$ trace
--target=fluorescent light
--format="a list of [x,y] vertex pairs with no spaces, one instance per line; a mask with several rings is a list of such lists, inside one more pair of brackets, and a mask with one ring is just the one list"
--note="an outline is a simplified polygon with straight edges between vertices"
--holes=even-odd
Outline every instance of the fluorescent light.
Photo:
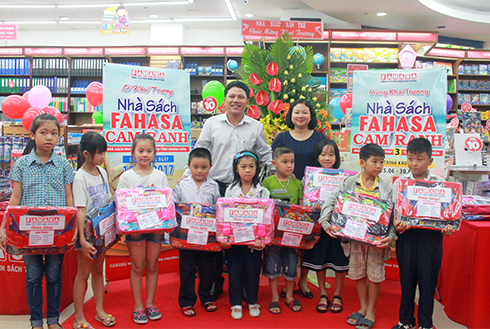
[[119,6],[122,5],[118,3],[104,4],[97,4],[93,3],[91,4],[79,4],[61,5],[57,5],[58,8],[78,8],[97,7],[101,7],[106,8],[115,6]]
[[93,21],[75,20],[69,20],[67,21],[59,21],[60,24],[101,24],[101,21]]
[[229,12],[233,20],[237,20],[237,18],[235,12],[231,3],[230,0],[225,0],[225,2],[227,6]]
[[0,8],[24,8],[22,9],[31,8],[53,8],[56,6],[54,5],[33,5],[23,4],[25,5],[20,4],[18,5],[0,5]]
[[166,18],[168,19],[150,19],[134,20],[130,20],[131,24],[144,23],[167,23],[172,21],[173,20]]
[[376,14],[378,16],[383,17],[381,16],[385,16],[388,14],[385,12],[380,12]]
[[188,0],[188,3],[194,3],[194,0]]
[[149,17],[154,19],[160,17],[156,14],[153,14],[149,16]]
[[167,1],[163,2],[162,1],[158,2],[144,2],[128,3],[124,3],[121,5],[129,7],[134,6],[143,6],[162,5],[175,5],[188,4],[188,1]]
[[174,18],[173,21],[178,22],[190,22],[207,21],[232,21],[232,18]]
[[4,21],[4,23],[11,24],[55,24],[58,22],[51,20],[45,20],[43,21]]
[[243,16],[250,18],[254,16],[252,13],[247,13]]
[[59,19],[61,21],[65,21],[69,19],[68,17],[64,16],[60,16]]

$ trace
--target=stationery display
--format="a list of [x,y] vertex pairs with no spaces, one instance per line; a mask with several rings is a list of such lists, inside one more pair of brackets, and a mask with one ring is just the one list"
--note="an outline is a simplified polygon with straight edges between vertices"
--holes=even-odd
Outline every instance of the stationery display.
[[73,248],[74,244],[71,244],[74,240],[76,224],[77,207],[38,207],[16,206],[8,206],[6,212],[6,230],[7,252],[12,255],[54,254],[66,253]]
[[117,234],[128,233],[152,233],[169,232],[173,230],[176,225],[175,210],[172,191],[172,188],[157,188],[152,187],[148,188],[137,188],[116,190],[115,198],[116,206]]
[[318,204],[322,204],[327,199],[328,195],[340,185],[344,179],[351,175],[357,174],[357,172],[348,170],[336,169],[330,169],[318,167],[306,167],[305,170],[303,201],[305,206],[313,207]]
[[398,186],[398,195],[396,205],[397,220],[406,222],[412,227],[441,230],[447,225],[451,225],[455,229],[459,229],[462,210],[462,183],[448,182],[421,181],[401,179]]
[[340,191],[338,197],[331,219],[331,223],[332,227],[338,230],[333,234],[342,238],[372,245],[380,245],[382,240],[388,236],[389,225],[393,209],[393,201],[381,199],[366,195]]
[[90,219],[86,218],[84,222],[84,231],[86,240],[93,246],[96,248],[96,254],[90,256],[94,259],[110,248],[120,240],[120,236],[116,234],[117,226],[116,228],[115,209],[115,203],[111,202],[109,205],[100,209],[96,217]]
[[217,202],[216,211],[216,218],[217,240],[220,242],[228,242],[234,245],[254,245],[257,240],[263,246],[270,244],[272,240],[274,227],[273,221],[274,211],[274,201],[271,199],[247,198],[219,198]]
[[216,252],[222,250],[222,245],[216,240],[216,207],[207,204],[193,203],[175,203],[176,217],[178,226],[170,233],[170,242],[173,247],[179,249],[186,249],[204,251],[212,251]]
[[274,223],[275,228],[272,242],[273,245],[277,245],[302,249],[312,249],[319,238],[322,229],[320,224],[317,223],[320,216],[320,211],[308,207],[291,204],[275,200]]

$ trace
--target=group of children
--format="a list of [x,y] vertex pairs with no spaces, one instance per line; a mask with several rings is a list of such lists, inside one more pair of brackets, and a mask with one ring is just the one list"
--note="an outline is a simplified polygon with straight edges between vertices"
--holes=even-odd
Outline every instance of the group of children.
[[[379,247],[355,242],[346,242],[336,238],[330,220],[338,195],[338,189],[329,195],[321,208],[320,222],[323,229],[316,247],[304,253],[299,285],[305,297],[312,298],[304,290],[308,270],[316,271],[321,295],[317,311],[338,313],[342,311],[342,289],[347,270],[350,278],[356,281],[360,304],[359,310],[348,317],[347,323],[359,329],[370,328],[374,325],[377,303],[384,278],[384,261],[389,254],[389,248],[398,237],[396,250],[399,264],[402,289],[399,323],[392,328],[411,328],[415,327],[414,306],[415,289],[418,281],[420,292],[418,323],[420,328],[432,328],[433,298],[442,257],[442,234],[450,235],[455,232],[449,225],[441,232],[410,228],[403,222],[391,222],[388,235]],[[104,254],[92,259],[96,249],[85,239],[84,220],[97,214],[97,210],[109,203],[110,197],[107,173],[99,166],[104,162],[107,145],[102,135],[90,131],[83,135],[80,144],[79,169],[74,177],[68,161],[52,151],[58,140],[59,124],[54,116],[43,114],[34,119],[31,129],[31,138],[35,148],[16,162],[11,172],[13,191],[9,205],[36,206],[76,206],[78,210],[78,234],[75,242],[78,255],[78,270],[74,290],[75,317],[73,329],[92,328],[84,316],[83,303],[88,278],[91,273],[96,309],[95,320],[106,326],[116,325],[116,318],[105,311],[103,305],[104,284],[102,275]],[[301,302],[293,298],[294,281],[297,276],[298,249],[279,246],[266,246],[265,250],[259,243],[251,246],[223,244],[229,273],[229,297],[232,319],[242,319],[242,297],[248,305],[250,317],[260,316],[260,307],[257,303],[261,271],[269,279],[272,297],[268,310],[274,314],[282,313],[279,301],[279,276],[286,279],[285,304],[292,312],[301,312]],[[294,204],[302,204],[303,184],[294,177],[294,152],[286,147],[277,147],[273,152],[273,163],[277,173],[265,179],[261,185],[259,181],[259,160],[255,152],[243,150],[233,157],[234,182],[226,189],[224,197],[243,198],[274,198]],[[158,279],[158,258],[164,234],[138,234],[126,235],[126,241],[132,264],[130,282],[134,302],[133,319],[135,323],[142,324],[161,318],[161,314],[154,301]],[[43,255],[24,256],[26,267],[26,285],[32,328],[43,328],[42,298],[42,278],[47,277],[47,328],[62,328],[58,322],[61,290],[62,255]],[[195,269],[199,269],[198,293],[200,301],[206,312],[216,311],[217,307],[211,294],[213,270],[213,253],[204,251],[179,250],[180,284],[178,301],[184,316],[196,316]],[[208,177],[212,162],[210,151],[197,147],[190,153],[188,163],[191,173],[175,187],[174,202],[215,204],[220,196],[218,184]],[[385,199],[396,198],[398,180],[392,187],[378,177],[382,171],[385,154],[382,148],[375,144],[367,144],[360,149],[361,173],[347,178],[341,183],[340,190],[366,194]],[[153,168],[152,164],[156,151],[154,138],[143,132],[134,139],[131,151],[135,166],[120,177],[118,188],[149,187],[169,187],[164,173]],[[423,138],[415,138],[407,146],[407,159],[410,173],[399,178],[423,180],[441,180],[431,174],[428,168],[432,162],[432,150],[430,142]],[[333,141],[326,139],[318,143],[315,153],[316,165],[325,168],[340,168],[339,148]],[[332,305],[325,289],[325,268],[332,268],[336,273],[336,286]],[[142,274],[146,270],[146,302],[142,303]],[[5,248],[5,219],[0,232],[0,245]]]

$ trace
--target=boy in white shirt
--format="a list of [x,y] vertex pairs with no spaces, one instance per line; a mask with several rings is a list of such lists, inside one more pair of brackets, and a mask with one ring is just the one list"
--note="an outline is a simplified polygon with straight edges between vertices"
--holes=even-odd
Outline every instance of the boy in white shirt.
[[[217,307],[211,294],[211,289],[213,281],[213,272],[216,253],[212,252],[180,249],[179,254],[180,277],[179,304],[182,309],[183,316],[192,317],[196,314],[193,306],[196,302],[197,298],[195,291],[195,269],[198,265],[199,273],[199,284],[198,288],[199,298],[206,312],[211,312],[216,311]],[[194,148],[189,155],[188,166],[192,175],[185,178],[175,187],[174,200],[177,203],[200,203],[216,205],[217,200],[220,196],[219,189],[219,185],[213,180],[208,177],[209,170],[212,166],[211,155],[207,149],[201,148]]]

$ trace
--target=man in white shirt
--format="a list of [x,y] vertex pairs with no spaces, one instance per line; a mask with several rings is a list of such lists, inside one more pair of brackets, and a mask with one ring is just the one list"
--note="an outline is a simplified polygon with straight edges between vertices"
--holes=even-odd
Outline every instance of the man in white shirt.
[[[195,145],[196,148],[200,147],[208,149],[211,153],[214,164],[209,173],[209,177],[217,182],[220,186],[220,193],[223,196],[227,186],[233,182],[233,173],[232,164],[234,156],[239,152],[245,150],[252,150],[259,156],[259,160],[263,162],[272,170],[272,151],[264,135],[263,126],[260,122],[245,115],[245,111],[249,104],[250,89],[243,82],[237,81],[233,81],[226,86],[224,102],[226,109],[226,113],[222,115],[213,116],[206,121],[203,129]],[[187,167],[183,176],[189,176],[190,172]]]

